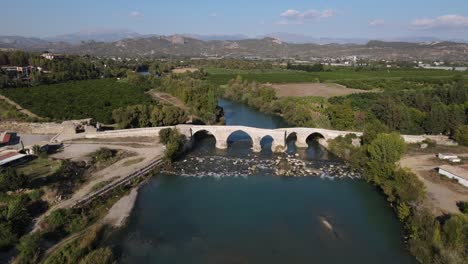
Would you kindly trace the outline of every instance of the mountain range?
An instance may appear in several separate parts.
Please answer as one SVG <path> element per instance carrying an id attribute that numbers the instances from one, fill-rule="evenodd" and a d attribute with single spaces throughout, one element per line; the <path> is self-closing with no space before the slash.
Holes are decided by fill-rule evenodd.
<path id="1" fill-rule="evenodd" d="M 76 33 L 47 38 L 33 38 L 14 36 L 6 36 L 0 37 L 0 49 L 17 49 L 36 52 L 47 51 L 59 53 L 102 56 L 137 57 L 184 56 L 194 57 L 211 56 L 243 57 L 247 56 L 270 57 L 293 57 L 307 59 L 314 57 L 330 57 L 357 56 L 378 59 L 393 59 L 416 60 L 424 59 L 466 62 L 468 58 L 468 43 L 445 41 L 438 41 L 431 38 L 424 38 L 417 42 L 404 41 L 380 41 L 361 39 L 340 39 L 318 38 L 312 39 L 304 36 L 284 33 L 270 34 L 261 38 L 249 38 L 243 35 L 215 35 L 209 36 L 184 34 L 167 36 L 153 35 L 143 35 L 129 31 L 83 31 Z"/>

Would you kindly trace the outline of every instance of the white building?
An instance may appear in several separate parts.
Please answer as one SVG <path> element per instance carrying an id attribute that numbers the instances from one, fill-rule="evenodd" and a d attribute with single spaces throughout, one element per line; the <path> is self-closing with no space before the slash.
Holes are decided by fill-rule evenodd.
<path id="1" fill-rule="evenodd" d="M 466 187 L 468 187 L 468 168 L 465 166 L 459 166 L 443 165 L 437 168 L 438 172 L 438 173 L 452 179 L 456 179 L 458 182 Z"/>
<path id="2" fill-rule="evenodd" d="M 459 158 L 458 156 L 454 154 L 444 153 L 439 153 L 437 156 L 439 159 L 444 160 L 458 159 Z"/>

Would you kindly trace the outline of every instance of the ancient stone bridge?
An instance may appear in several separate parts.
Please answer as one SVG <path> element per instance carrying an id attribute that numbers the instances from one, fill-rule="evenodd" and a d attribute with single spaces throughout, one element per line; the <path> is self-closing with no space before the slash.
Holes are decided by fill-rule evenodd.
<path id="1" fill-rule="evenodd" d="M 272 150 L 276 152 L 285 151 L 288 138 L 296 136 L 296 147 L 308 147 L 307 143 L 308 139 L 315 139 L 322 145 L 328 147 L 328 140 L 349 134 L 354 134 L 358 136 L 362 136 L 362 132 L 342 131 L 314 128 L 303 128 L 299 127 L 291 128 L 265 129 L 242 126 L 212 126 L 190 125 L 176 125 L 178 126 L 128 129 L 97 132 L 95 129 L 79 134 L 63 133 L 56 136 L 55 141 L 59 142 L 76 138 L 112 138 L 135 137 L 153 137 L 159 135 L 159 131 L 166 128 L 176 128 L 189 139 L 194 140 L 196 135 L 204 132 L 212 135 L 216 140 L 216 148 L 225 149 L 228 147 L 228 140 L 229 136 L 236 132 L 241 131 L 249 135 L 252 141 L 252 149 L 255 151 L 261 151 L 261 140 L 268 137 L 272 142 Z M 401 135 L 406 143 L 419 143 L 427 139 L 432 140 L 441 145 L 452 145 L 457 144 L 444 136 L 418 135 Z"/>
<path id="2" fill-rule="evenodd" d="M 291 136 L 296 136 L 296 145 L 299 147 L 308 147 L 307 140 L 310 139 L 315 139 L 322 145 L 326 147 L 329 139 L 333 139 L 340 136 L 344 136 L 348 134 L 355 134 L 360 137 L 363 134 L 359 132 L 341 131 L 313 128 L 293 128 L 265 129 L 242 126 L 209 126 L 187 125 L 178 125 L 177 128 L 183 134 L 190 138 L 194 138 L 197 133 L 204 132 L 212 135 L 216 140 L 216 147 L 220 149 L 226 149 L 228 146 L 228 140 L 229 136 L 236 132 L 244 132 L 251 138 L 253 151 L 258 152 L 262 150 L 261 141 L 265 138 L 272 138 L 271 150 L 277 152 L 285 151 L 287 139 Z"/>

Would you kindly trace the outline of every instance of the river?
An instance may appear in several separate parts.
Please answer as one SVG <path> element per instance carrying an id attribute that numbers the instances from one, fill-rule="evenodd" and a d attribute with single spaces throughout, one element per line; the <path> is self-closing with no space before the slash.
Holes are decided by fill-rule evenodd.
<path id="1" fill-rule="evenodd" d="M 404 248 L 401 225 L 381 194 L 372 186 L 352 176 L 337 178 L 334 172 L 324 172 L 322 176 L 298 177 L 283 177 L 273 176 L 272 166 L 277 155 L 268 150 L 268 142 L 263 142 L 264 148 L 260 154 L 253 153 L 248 149 L 251 143 L 245 134 L 237 133 L 228 139 L 230 145 L 227 150 L 215 150 L 213 137 L 206 137 L 199 139 L 193 151 L 176 162 L 172 173 L 162 173 L 153 178 L 141 190 L 133 212 L 126 227 L 114 234 L 109 243 L 120 255 L 122 263 L 271 263 L 414 263 L 413 259 Z M 225 108 L 226 125 L 242 125 L 266 128 L 286 127 L 287 123 L 279 117 L 266 115 L 240 104 L 220 100 L 219 104 Z M 336 168 L 344 164 L 313 141 L 308 148 L 296 150 L 292 141 L 288 143 L 288 153 L 296 154 L 311 167 L 321 168 L 327 166 Z"/>

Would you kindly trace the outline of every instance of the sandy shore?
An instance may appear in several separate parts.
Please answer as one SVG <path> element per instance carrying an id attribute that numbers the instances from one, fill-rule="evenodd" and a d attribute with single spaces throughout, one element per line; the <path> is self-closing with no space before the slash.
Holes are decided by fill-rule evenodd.
<path id="1" fill-rule="evenodd" d="M 138 194 L 139 187 L 136 187 L 131 190 L 130 194 L 124 196 L 112 206 L 107 214 L 103 219 L 103 223 L 111 225 L 112 227 L 119 228 L 125 225 L 126 221 L 130 215 L 132 211 L 136 201 Z"/>

